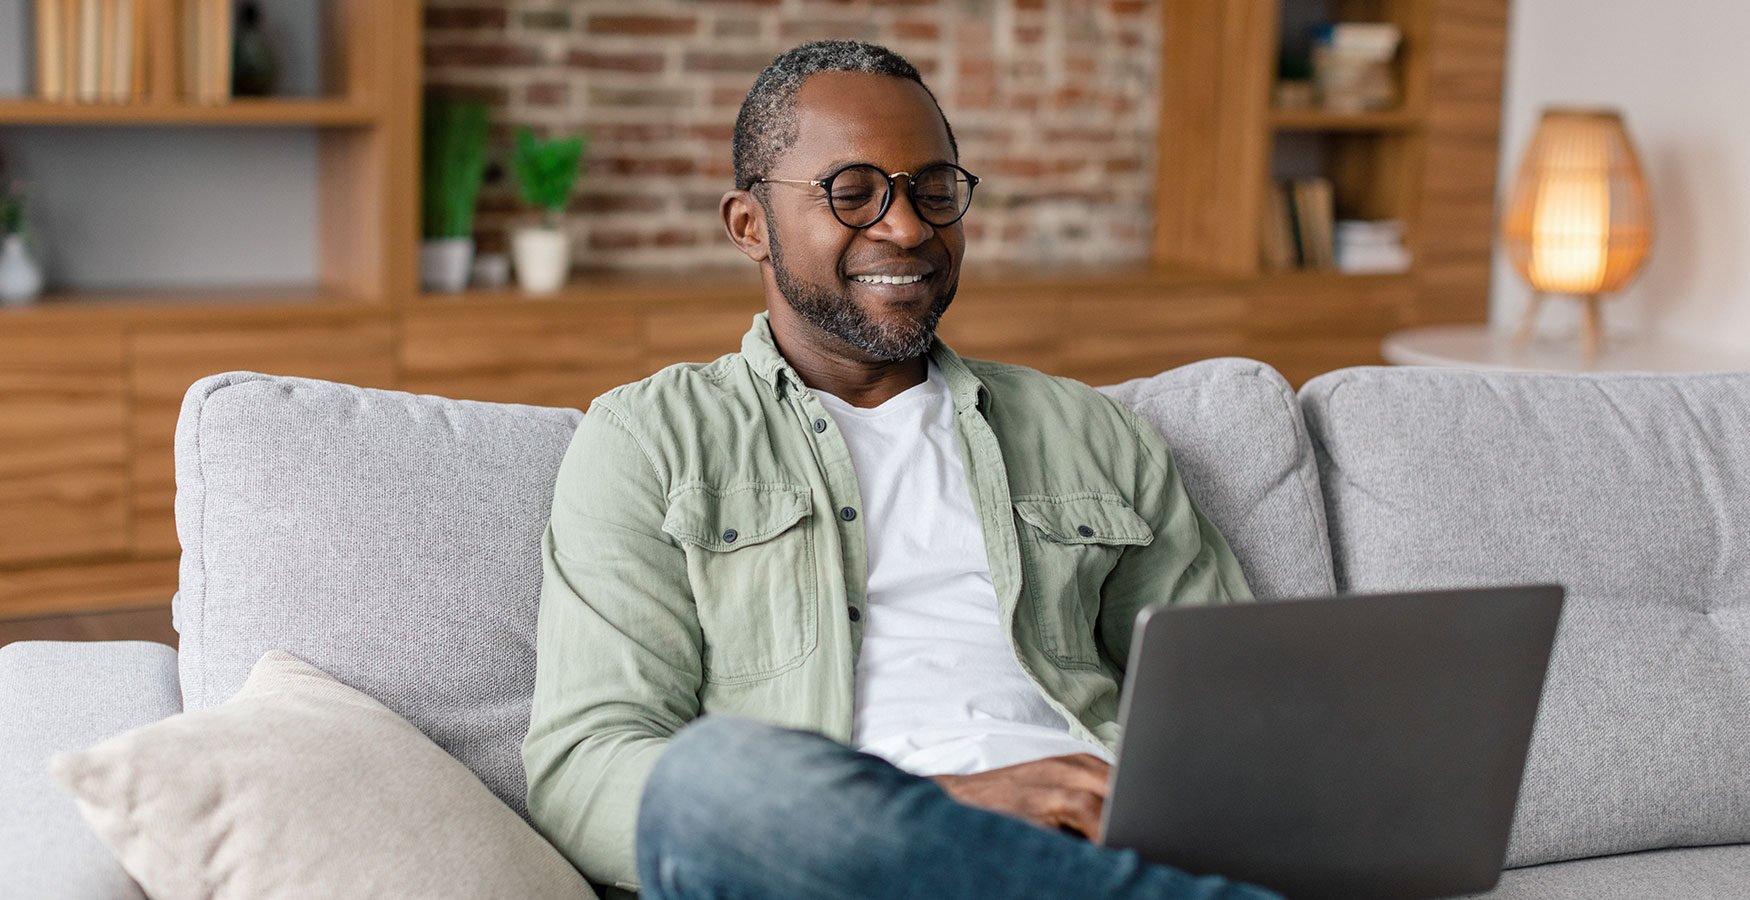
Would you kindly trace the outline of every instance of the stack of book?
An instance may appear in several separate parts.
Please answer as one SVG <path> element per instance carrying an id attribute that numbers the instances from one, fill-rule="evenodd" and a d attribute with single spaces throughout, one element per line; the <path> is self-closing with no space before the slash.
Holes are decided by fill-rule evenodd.
<path id="1" fill-rule="evenodd" d="M 1314 78 L 1322 105 L 1331 111 L 1358 112 L 1391 108 L 1398 103 L 1396 85 L 1391 73 L 1391 64 L 1401 40 L 1401 31 L 1394 24 L 1349 22 L 1323 26 L 1314 30 L 1313 63 Z"/>
<path id="2" fill-rule="evenodd" d="M 1268 193 L 1260 229 L 1262 263 L 1267 270 L 1278 271 L 1297 269 L 1328 269 L 1335 265 L 1333 188 L 1329 179 L 1315 177 L 1273 183 Z"/>
<path id="3" fill-rule="evenodd" d="M 37 94 L 43 100 L 60 102 L 109 103 L 139 103 L 147 92 L 147 68 L 158 53 L 178 59 L 181 96 L 199 103 L 223 103 L 231 94 L 232 0 L 36 0 L 35 19 Z M 174 27 L 160 28 L 159 23 L 175 22 Z"/>
<path id="4" fill-rule="evenodd" d="M 1335 248 L 1336 266 L 1340 271 L 1350 274 L 1387 274 L 1406 272 L 1410 266 L 1410 257 L 1404 244 L 1402 222 L 1397 220 L 1385 220 L 1371 221 L 1347 220 L 1337 222 L 1335 228 Z"/>

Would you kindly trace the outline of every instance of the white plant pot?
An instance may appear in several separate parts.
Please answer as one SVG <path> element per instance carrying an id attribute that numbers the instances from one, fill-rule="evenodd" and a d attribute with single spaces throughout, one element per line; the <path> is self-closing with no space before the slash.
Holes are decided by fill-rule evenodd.
<path id="1" fill-rule="evenodd" d="M 473 237 L 425 239 L 421 244 L 420 259 L 421 283 L 425 290 L 452 292 L 464 290 L 468 284 L 474 248 Z"/>
<path id="2" fill-rule="evenodd" d="M 0 305 L 21 306 L 33 301 L 41 292 L 43 284 L 43 276 L 40 268 L 32 257 L 22 237 L 17 235 L 8 235 L 0 244 Z"/>
<path id="3" fill-rule="evenodd" d="M 542 227 L 526 227 L 515 229 L 511 238 L 513 263 L 517 280 L 522 290 L 529 293 L 542 294 L 557 291 L 566 281 L 570 268 L 570 247 L 568 235 L 562 229 Z"/>

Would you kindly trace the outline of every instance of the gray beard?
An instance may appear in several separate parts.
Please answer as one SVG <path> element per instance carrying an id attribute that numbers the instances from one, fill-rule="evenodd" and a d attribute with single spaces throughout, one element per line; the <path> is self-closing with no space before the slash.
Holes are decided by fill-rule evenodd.
<path id="1" fill-rule="evenodd" d="M 783 262 L 780 244 L 774 230 L 769 239 L 775 279 L 781 294 L 796 313 L 815 327 L 880 361 L 894 362 L 912 359 L 926 354 L 934 341 L 936 328 L 958 289 L 956 283 L 937 296 L 925 316 L 908 324 L 886 324 L 875 321 L 855 302 L 849 291 L 836 292 L 810 287 L 794 277 Z"/>

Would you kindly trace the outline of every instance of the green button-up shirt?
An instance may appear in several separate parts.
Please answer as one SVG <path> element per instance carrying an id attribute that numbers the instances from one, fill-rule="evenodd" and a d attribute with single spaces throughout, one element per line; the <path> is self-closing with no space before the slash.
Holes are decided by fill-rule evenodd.
<path id="1" fill-rule="evenodd" d="M 732 713 L 851 740 L 868 564 L 858 483 L 849 450 L 828 412 L 779 353 L 762 312 L 736 353 L 710 363 L 675 366 L 595 399 L 563 458 L 546 533 L 531 726 L 523 747 L 532 821 L 592 881 L 636 891 L 634 830 L 641 789 L 671 734 L 704 713 Z M 1165 442 L 1129 409 L 1077 382 L 1013 365 L 962 359 L 938 340 L 930 351 L 953 397 L 960 451 L 983 537 L 1003 627 L 1021 667 L 1078 738 L 1116 750 L 1119 693 L 1136 614 L 1150 604 L 1243 601 L 1251 596 L 1226 541 L 1189 500 Z"/>

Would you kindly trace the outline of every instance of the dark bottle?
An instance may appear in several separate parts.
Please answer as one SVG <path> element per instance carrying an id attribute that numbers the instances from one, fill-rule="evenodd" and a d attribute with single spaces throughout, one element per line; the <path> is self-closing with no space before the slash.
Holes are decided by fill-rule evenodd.
<path id="1" fill-rule="evenodd" d="M 244 2 L 238 7 L 237 26 L 234 38 L 232 80 L 232 92 L 234 96 L 265 96 L 273 94 L 277 85 L 278 67 L 273 51 L 262 28 L 259 4 L 255 2 Z"/>

